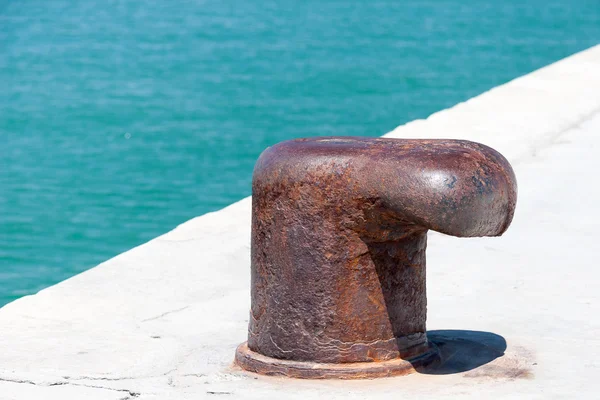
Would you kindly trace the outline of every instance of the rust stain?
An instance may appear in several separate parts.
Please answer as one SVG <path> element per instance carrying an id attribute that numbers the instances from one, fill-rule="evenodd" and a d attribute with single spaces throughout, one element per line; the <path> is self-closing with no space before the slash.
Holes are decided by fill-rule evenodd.
<path id="1" fill-rule="evenodd" d="M 515 347 L 504 355 L 487 364 L 481 366 L 463 374 L 463 377 L 472 379 L 501 380 L 534 379 L 533 365 L 537 365 L 531 352 L 521 347 Z"/>

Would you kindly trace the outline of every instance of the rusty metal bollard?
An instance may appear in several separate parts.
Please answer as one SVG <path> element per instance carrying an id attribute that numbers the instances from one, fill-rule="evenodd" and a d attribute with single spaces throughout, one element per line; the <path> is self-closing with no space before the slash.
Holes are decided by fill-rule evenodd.
<path id="1" fill-rule="evenodd" d="M 256 163 L 253 179 L 252 251 L 251 262 L 251 304 L 248 340 L 236 350 L 236 363 L 244 369 L 266 375 L 280 375 L 298 378 L 368 378 L 407 374 L 438 359 L 437 350 L 426 338 L 426 293 L 425 252 L 428 229 L 459 237 L 500 236 L 508 227 L 514 214 L 517 192 L 515 176 L 508 161 L 492 148 L 473 142 L 454 140 L 412 140 L 347 137 L 320 137 L 282 142 L 264 151 Z"/>

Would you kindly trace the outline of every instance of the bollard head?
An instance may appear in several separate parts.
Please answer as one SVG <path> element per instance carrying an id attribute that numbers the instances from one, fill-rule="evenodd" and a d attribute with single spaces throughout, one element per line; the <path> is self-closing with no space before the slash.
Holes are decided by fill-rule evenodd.
<path id="1" fill-rule="evenodd" d="M 495 150 L 474 142 L 449 140 L 409 140 L 342 137 L 321 137 L 284 142 L 265 150 L 256 164 L 253 181 L 252 260 L 252 299 L 248 343 L 239 347 L 235 360 L 245 369 L 262 373 L 314 378 L 334 377 L 343 378 L 386 376 L 410 372 L 415 366 L 434 361 L 436 352 L 426 337 L 425 247 L 427 229 L 464 237 L 500 235 L 507 229 L 513 217 L 517 194 L 515 176 L 508 162 Z"/>
<path id="2" fill-rule="evenodd" d="M 326 191 L 334 191 L 341 196 L 337 201 L 341 204 L 350 199 L 358 199 L 366 203 L 375 201 L 399 218 L 403 218 L 407 222 L 454 236 L 465 237 L 501 235 L 509 226 L 514 213 L 517 189 L 514 173 L 508 161 L 496 151 L 482 144 L 460 140 L 413 140 L 349 137 L 325 137 L 294 140 L 280 143 L 264 151 L 255 167 L 253 193 L 260 196 L 263 190 L 274 191 L 283 182 L 303 182 L 309 185 L 321 185 Z"/>

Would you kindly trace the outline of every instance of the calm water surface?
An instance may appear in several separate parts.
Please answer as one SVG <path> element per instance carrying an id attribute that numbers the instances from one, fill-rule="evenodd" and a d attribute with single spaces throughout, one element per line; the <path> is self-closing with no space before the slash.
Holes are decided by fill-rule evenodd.
<path id="1" fill-rule="evenodd" d="M 154 237 L 195 216 L 218 209 L 250 194 L 250 179 L 254 161 L 265 147 L 285 139 L 317 135 L 381 135 L 402 123 L 431 114 L 530 71 L 600 42 L 600 1 L 586 1 L 393 1 L 226 1 L 0 0 L 0 305 L 67 278 Z"/>

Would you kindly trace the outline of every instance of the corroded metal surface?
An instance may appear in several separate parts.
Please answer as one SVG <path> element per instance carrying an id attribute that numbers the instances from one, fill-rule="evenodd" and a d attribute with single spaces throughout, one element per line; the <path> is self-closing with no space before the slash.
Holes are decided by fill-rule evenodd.
<path id="1" fill-rule="evenodd" d="M 395 358 L 387 361 L 375 362 L 339 363 L 325 363 L 301 362 L 290 360 L 282 360 L 264 356 L 249 349 L 247 343 L 243 343 L 236 349 L 236 360 L 239 366 L 248 371 L 271 376 L 282 376 L 305 379 L 369 379 L 383 377 L 401 376 L 412 373 L 423 368 L 427 368 L 439 363 L 437 350 L 434 346 L 431 351 L 409 360 Z"/>
<path id="2" fill-rule="evenodd" d="M 512 221 L 516 199 L 516 180 L 509 163 L 495 150 L 474 142 L 449 140 L 414 140 L 332 137 L 303 139 L 280 143 L 264 151 L 256 164 L 253 179 L 252 255 L 251 305 L 247 351 L 238 350 L 236 358 L 241 366 L 260 373 L 276 373 L 297 377 L 315 378 L 322 371 L 321 377 L 349 377 L 351 370 L 356 377 L 381 376 L 364 372 L 377 370 L 377 366 L 428 359 L 433 352 L 426 335 L 425 249 L 428 229 L 463 237 L 502 235 Z M 281 368 L 283 359 L 294 363 L 293 372 Z M 261 361 L 250 362 L 253 354 L 262 356 Z M 337 375 L 330 370 L 337 365 L 343 372 Z M 405 373 L 411 368 L 398 367 L 396 373 Z M 396 374 L 382 367 L 385 375 Z"/>

